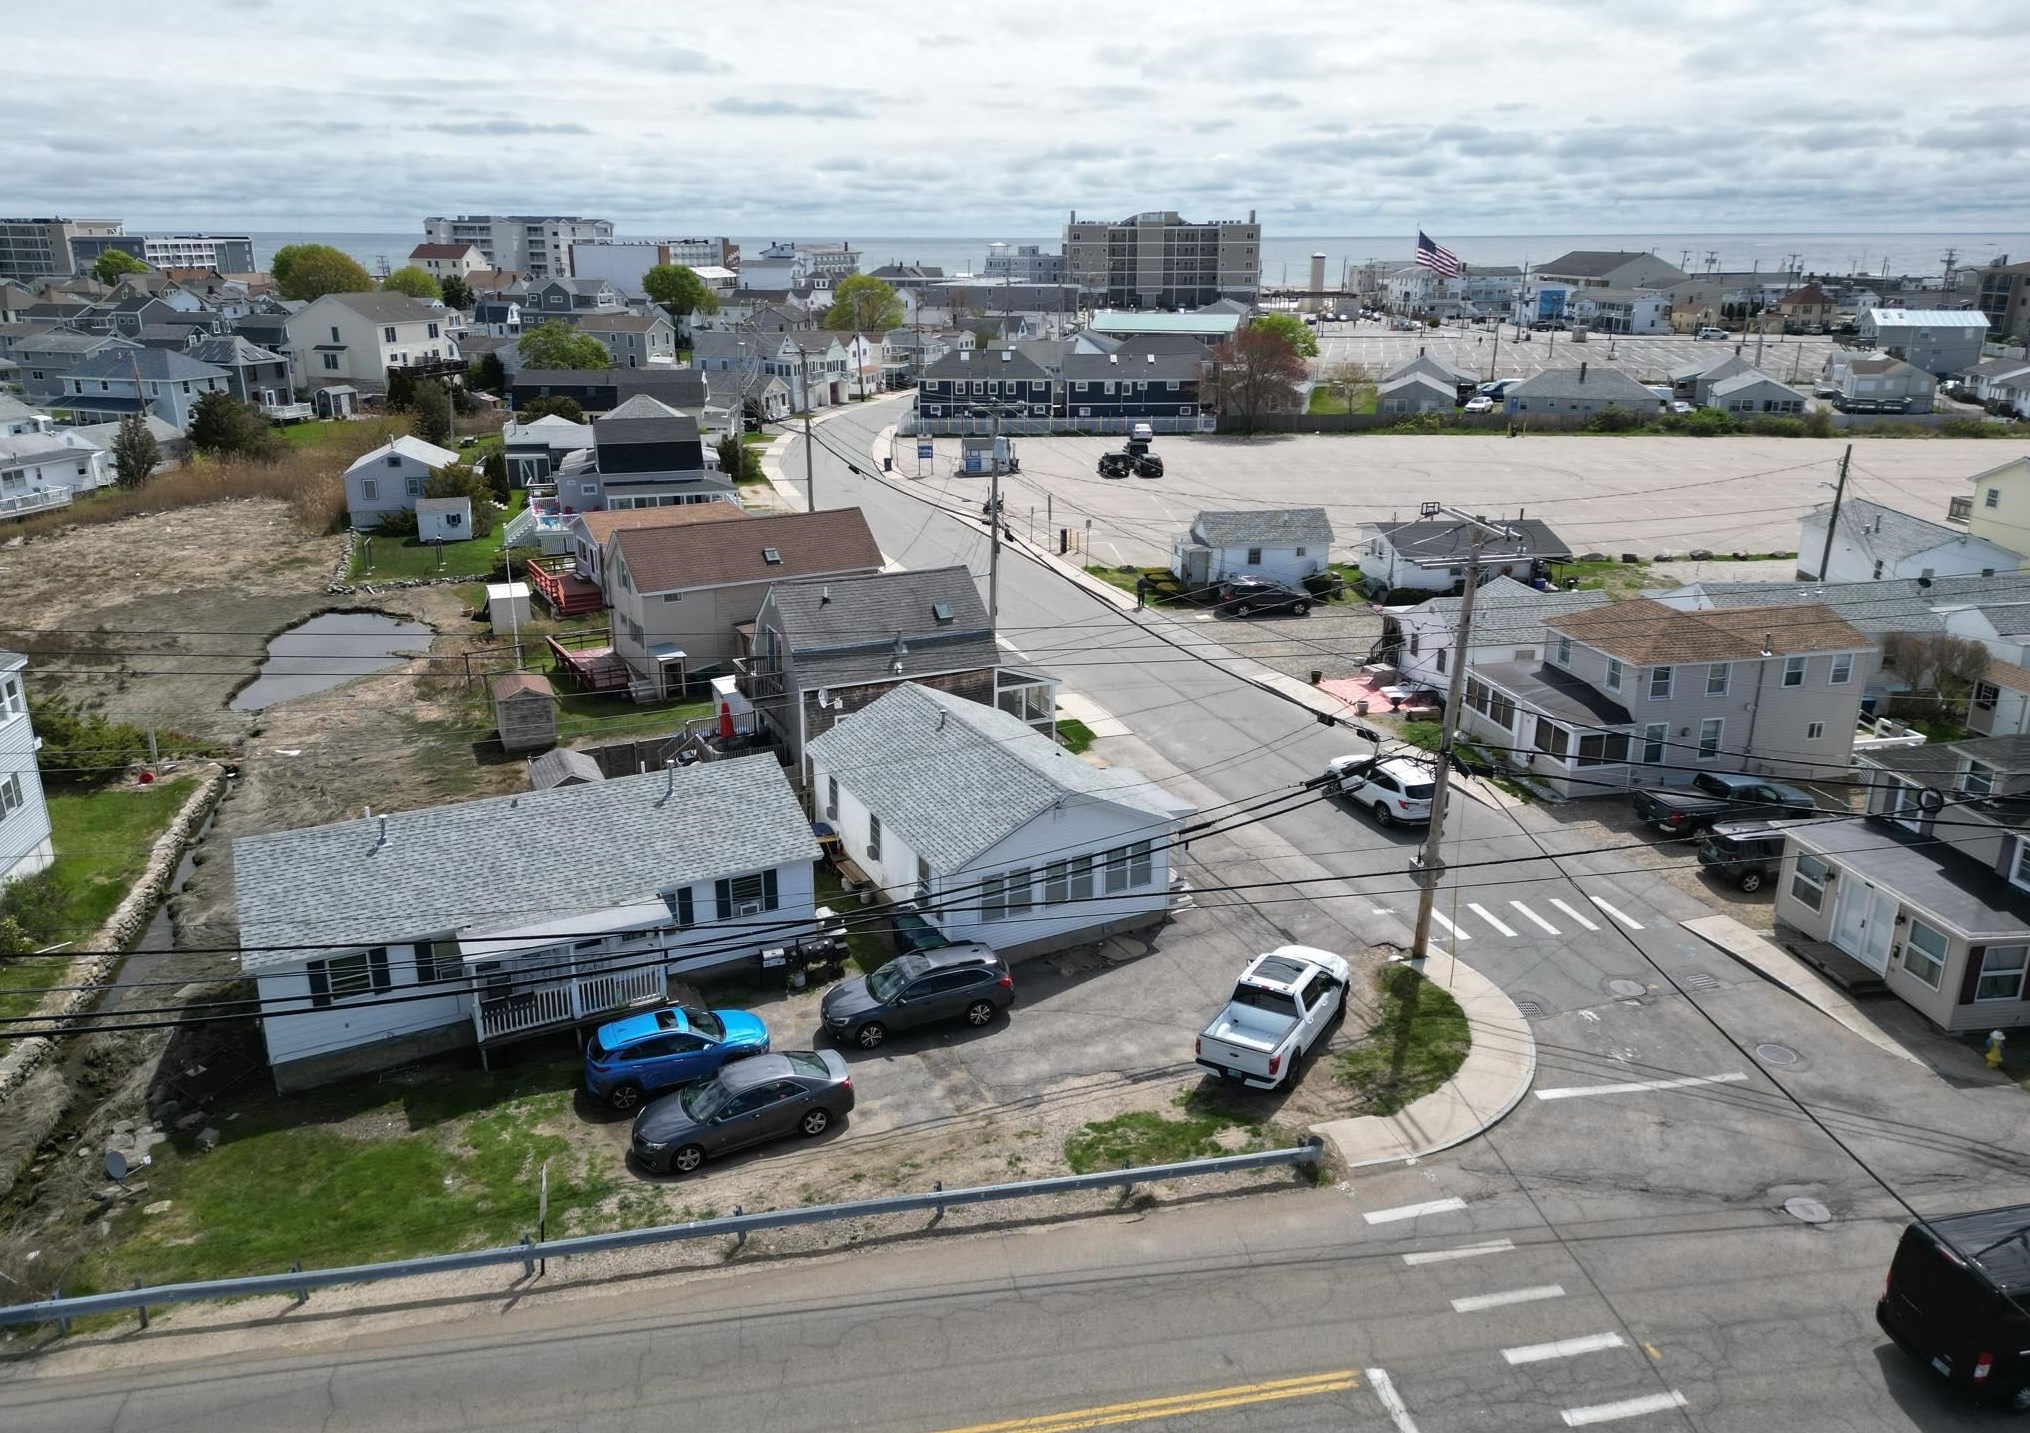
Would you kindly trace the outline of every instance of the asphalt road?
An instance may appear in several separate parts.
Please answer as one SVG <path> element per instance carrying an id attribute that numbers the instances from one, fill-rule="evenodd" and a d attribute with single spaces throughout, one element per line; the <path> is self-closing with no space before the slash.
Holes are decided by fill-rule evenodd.
<path id="1" fill-rule="evenodd" d="M 1545 858 L 1559 836 L 1556 812 L 1502 813 L 1462 800 L 1446 833 L 1445 942 L 1537 1010 L 1538 1071 L 1532 1096 L 1491 1133 L 1455 1151 L 1328 1189 L 1275 1193 L 1054 1228 L 895 1245 L 822 1260 L 743 1268 L 371 1339 L 88 1378 L 0 1382 L 0 1428 L 301 1429 L 821 1428 L 1030 1433 L 1083 1427 L 1458 1430 L 1615 1426 L 1744 1432 L 1985 1428 L 1998 1422 L 1937 1388 L 1874 1329 L 1872 1307 L 1907 1204 L 1929 1213 L 2030 1199 L 2022 1094 L 2012 1086 L 1957 1085 L 1892 1058 L 1735 966 L 1676 925 L 1706 908 L 1611 850 Z M 1348 737 L 1232 675 L 1184 625 L 1150 630 L 1022 557 L 1002 563 L 1003 630 L 1197 786 L 1235 800 L 1312 776 Z M 1268 822 L 1280 844 L 1335 881 L 1255 895 L 1260 914 L 1319 906 L 1365 942 L 1407 940 L 1409 839 L 1327 801 Z M 888 555 L 915 566 L 960 560 L 985 573 L 985 540 L 978 532 L 820 453 L 820 504 L 861 503 Z M 887 414 L 879 406 L 824 425 L 826 443 L 859 459 Z M 1823 1223 L 1785 1208 L 1796 1198 L 1824 1205 Z"/>
<path id="2" fill-rule="evenodd" d="M 1574 342 L 1569 332 L 1530 332 L 1520 340 L 1515 324 L 1503 324 L 1498 347 L 1491 327 L 1453 326 L 1435 330 L 1395 331 L 1371 320 L 1357 323 L 1328 323 L 1318 327 L 1320 373 L 1345 360 L 1361 363 L 1378 375 L 1423 352 L 1485 377 L 1528 377 L 1548 369 L 1576 369 L 1581 362 L 1620 370 L 1640 382 L 1665 382 L 1673 369 L 1738 352 L 1752 363 L 1757 359 L 1757 340 L 1753 332 L 1724 340 L 1700 340 L 1687 335 L 1625 335 L 1589 334 L 1585 342 Z M 1829 336 L 1788 336 L 1772 332 L 1762 338 L 1760 367 L 1771 375 L 1809 390 L 1836 344 Z"/>

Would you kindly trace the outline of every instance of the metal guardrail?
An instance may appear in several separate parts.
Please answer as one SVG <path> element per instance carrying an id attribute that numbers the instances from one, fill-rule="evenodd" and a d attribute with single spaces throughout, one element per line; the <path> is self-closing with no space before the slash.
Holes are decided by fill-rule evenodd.
<path id="1" fill-rule="evenodd" d="M 156 1286 L 67 1298 L 60 1295 L 38 1302 L 0 1307 L 0 1326 L 56 1322 L 65 1333 L 72 1318 L 137 1309 L 145 1329 L 150 1305 L 287 1293 L 303 1304 L 311 1289 L 422 1276 L 437 1273 L 520 1263 L 532 1277 L 537 1261 L 730 1235 L 743 1245 L 748 1232 L 927 1210 L 941 1217 L 947 1206 L 990 1203 L 1171 1179 L 1200 1177 L 1279 1166 L 1318 1167 L 1322 1157 L 1322 1141 L 1315 1136 L 1305 1144 L 1274 1150 L 1087 1174 L 929 1192 L 724 1217 L 542 1242 L 526 1238 L 518 1245 L 360 1265 Z"/>

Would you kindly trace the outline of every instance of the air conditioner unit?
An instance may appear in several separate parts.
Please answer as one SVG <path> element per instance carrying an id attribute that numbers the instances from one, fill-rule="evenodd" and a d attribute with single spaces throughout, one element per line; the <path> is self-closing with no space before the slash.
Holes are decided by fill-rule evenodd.
<path id="1" fill-rule="evenodd" d="M 836 821 L 838 818 L 838 808 L 834 805 L 827 805 L 824 809 L 825 815 L 825 819 L 829 821 Z"/>
<path id="2" fill-rule="evenodd" d="M 734 912 L 735 916 L 751 916 L 763 913 L 764 907 L 763 902 L 757 900 L 741 901 L 735 905 Z"/>

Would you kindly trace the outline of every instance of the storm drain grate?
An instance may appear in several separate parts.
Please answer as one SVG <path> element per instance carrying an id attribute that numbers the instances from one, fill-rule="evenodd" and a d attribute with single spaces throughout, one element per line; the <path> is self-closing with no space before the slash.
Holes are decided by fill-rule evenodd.
<path id="1" fill-rule="evenodd" d="M 1535 1019 L 1542 1018 L 1545 1013 L 1544 1007 L 1538 1002 L 1526 999 L 1516 1001 L 1516 1006 L 1519 1012 L 1527 1019 Z"/>
<path id="2" fill-rule="evenodd" d="M 1782 1044 L 1764 1043 L 1755 1047 L 1755 1055 L 1766 1063 L 1777 1065 L 1788 1065 L 1798 1062 L 1799 1056 L 1796 1051 Z"/>
<path id="3" fill-rule="evenodd" d="M 1721 989 L 1721 981 L 1716 977 L 1706 972 L 1692 972 L 1681 977 L 1681 983 L 1686 988 L 1703 991 Z"/>

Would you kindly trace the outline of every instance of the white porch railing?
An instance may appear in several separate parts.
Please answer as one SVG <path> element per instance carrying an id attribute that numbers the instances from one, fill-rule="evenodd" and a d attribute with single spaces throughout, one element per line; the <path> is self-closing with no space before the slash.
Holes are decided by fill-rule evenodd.
<path id="1" fill-rule="evenodd" d="M 475 1029 L 481 1043 L 544 1029 L 570 1025 L 664 997 L 667 988 L 661 962 L 646 951 L 629 951 L 614 957 L 617 970 L 588 965 L 571 979 L 540 983 L 487 998 L 483 993 L 475 1008 Z M 481 975 L 482 993 L 489 978 L 495 981 L 512 978 L 513 966 Z"/>
<path id="2" fill-rule="evenodd" d="M 0 516 L 17 517 L 70 505 L 73 500 L 73 489 L 67 486 L 54 486 L 0 497 Z"/>

